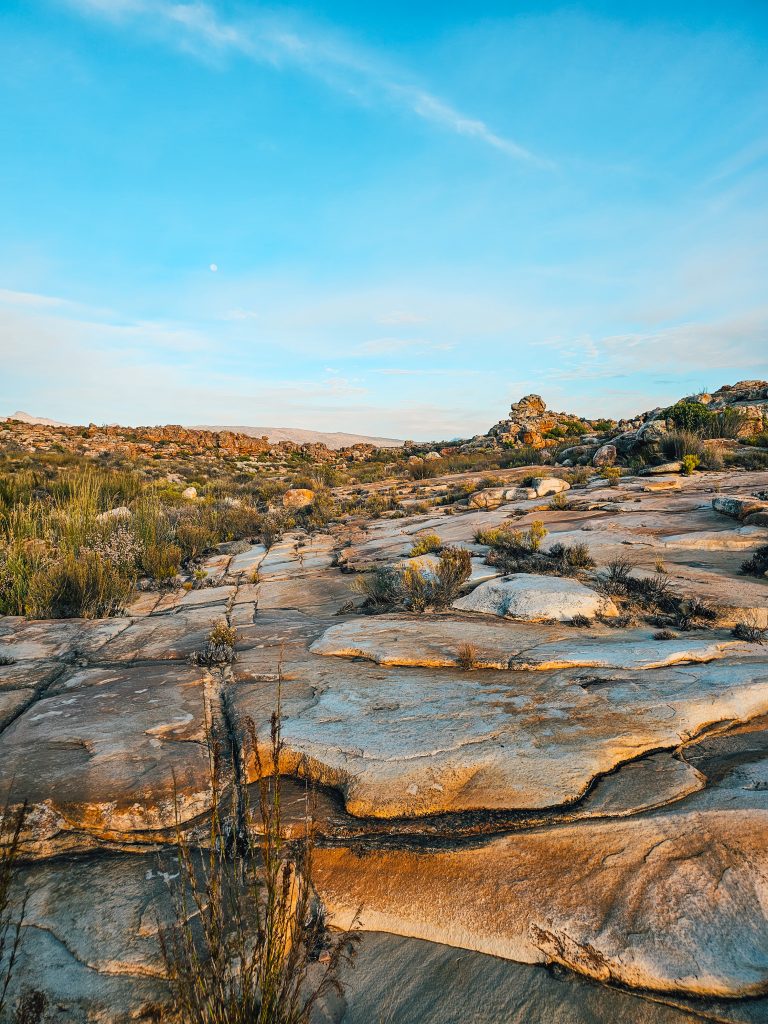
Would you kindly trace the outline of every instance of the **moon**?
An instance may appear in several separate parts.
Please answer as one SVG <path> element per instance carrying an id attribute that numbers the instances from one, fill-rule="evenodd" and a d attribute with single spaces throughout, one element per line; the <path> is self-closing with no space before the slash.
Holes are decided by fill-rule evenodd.
<path id="1" fill-rule="evenodd" d="M 218 265 L 215 263 L 211 263 L 209 266 L 210 271 L 214 273 L 218 271 Z"/>

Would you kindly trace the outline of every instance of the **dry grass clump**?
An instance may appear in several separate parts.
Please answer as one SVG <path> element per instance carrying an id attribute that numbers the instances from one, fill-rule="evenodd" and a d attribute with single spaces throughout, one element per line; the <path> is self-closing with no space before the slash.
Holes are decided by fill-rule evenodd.
<path id="1" fill-rule="evenodd" d="M 733 628 L 732 633 L 735 639 L 751 643 L 754 643 L 762 646 L 768 639 L 768 628 L 759 626 L 753 617 L 749 617 L 740 622 Z"/>
<path id="2" fill-rule="evenodd" d="M 609 487 L 618 487 L 622 476 L 622 469 L 618 466 L 605 466 L 601 468 L 601 474 L 606 481 Z"/>
<path id="3" fill-rule="evenodd" d="M 178 878 L 172 890 L 175 921 L 160 928 L 159 936 L 176 1015 L 187 1024 L 307 1024 L 316 1001 L 332 991 L 343 992 L 339 977 L 341 968 L 353 959 L 357 937 L 355 930 L 330 935 L 312 886 L 314 825 L 308 813 L 300 840 L 287 842 L 282 817 L 279 768 L 283 749 L 279 711 L 272 716 L 271 741 L 267 757 L 263 760 L 253 722 L 246 720 L 245 733 L 231 744 L 232 771 L 227 772 L 220 742 L 209 740 L 212 807 L 207 851 L 191 848 L 180 827 L 177 831 Z M 259 775 L 257 804 L 254 808 L 245 782 L 245 763 L 251 758 Z"/>
<path id="4" fill-rule="evenodd" d="M 580 543 L 571 545 L 555 544 L 545 553 L 540 550 L 541 541 L 549 534 L 542 521 L 536 521 L 526 530 L 515 529 L 509 522 L 488 530 L 478 531 L 475 535 L 475 542 L 489 545 L 491 549 L 485 561 L 500 569 L 505 574 L 521 572 L 551 575 L 574 576 L 585 570 L 594 567 L 595 563 L 586 544 Z"/>
<path id="5" fill-rule="evenodd" d="M 442 546 L 442 541 L 439 535 L 435 533 L 425 533 L 417 537 L 411 546 L 410 557 L 416 557 L 439 551 Z"/>
<path id="6" fill-rule="evenodd" d="M 457 647 L 456 654 L 459 667 L 466 671 L 474 670 L 477 666 L 478 650 L 477 646 L 471 643 L 462 643 Z"/>

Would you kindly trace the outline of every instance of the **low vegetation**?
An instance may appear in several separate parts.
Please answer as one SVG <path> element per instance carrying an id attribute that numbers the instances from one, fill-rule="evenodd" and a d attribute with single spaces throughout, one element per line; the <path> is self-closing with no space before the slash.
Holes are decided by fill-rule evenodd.
<path id="1" fill-rule="evenodd" d="M 595 563 L 585 543 L 568 544 L 556 543 L 546 551 L 541 551 L 541 543 L 548 533 L 542 522 L 537 520 L 527 530 L 516 529 L 511 523 L 507 522 L 498 527 L 477 531 L 475 538 L 476 543 L 488 545 L 491 549 L 486 558 L 487 563 L 499 569 L 503 574 L 516 573 L 530 573 L 547 575 L 576 576 L 583 571 L 594 567 Z"/>
<path id="2" fill-rule="evenodd" d="M 418 536 L 411 547 L 410 556 L 416 557 L 439 551 L 442 546 L 442 539 L 435 533 L 427 533 Z"/>
<path id="3" fill-rule="evenodd" d="M 740 569 L 741 573 L 759 578 L 764 577 L 768 570 L 768 545 L 764 545 L 757 549 L 752 556 L 743 562 Z"/>
<path id="4" fill-rule="evenodd" d="M 313 821 L 308 814 L 300 839 L 287 843 L 282 814 L 279 768 L 282 746 L 279 712 L 272 716 L 271 741 L 263 760 L 253 721 L 245 721 L 245 733 L 229 750 L 215 737 L 209 738 L 212 809 L 206 851 L 192 847 L 178 828 L 176 882 L 172 891 L 174 915 L 160 930 L 160 941 L 176 1014 L 187 1024 L 307 1024 L 316 1001 L 334 990 L 341 996 L 340 969 L 354 958 L 356 931 L 329 933 L 312 885 Z M 259 777 L 255 807 L 243 778 L 246 760 L 253 759 Z"/>
<path id="5" fill-rule="evenodd" d="M 374 613 L 396 609 L 401 609 L 419 613 L 447 608 L 460 594 L 471 573 L 471 555 L 466 549 L 454 547 L 444 547 L 435 566 L 385 566 L 357 577 L 353 585 L 357 592 L 364 597 L 363 610 Z"/>

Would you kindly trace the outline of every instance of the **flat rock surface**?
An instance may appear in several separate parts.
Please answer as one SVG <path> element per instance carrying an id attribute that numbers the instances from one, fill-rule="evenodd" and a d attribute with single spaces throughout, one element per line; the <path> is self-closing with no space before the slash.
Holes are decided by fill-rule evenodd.
<path id="1" fill-rule="evenodd" d="M 691 662 L 706 662 L 727 656 L 753 656 L 754 646 L 733 640 L 728 633 L 698 635 L 687 633 L 665 641 L 654 640 L 652 630 L 628 630 L 619 632 L 598 626 L 593 637 L 570 627 L 490 621 L 479 623 L 471 616 L 441 616 L 426 620 L 419 616 L 383 615 L 374 617 L 353 619 L 331 626 L 309 649 L 316 654 L 352 658 L 364 658 L 383 666 L 457 667 L 471 654 L 473 668 L 552 669 L 574 667 L 624 668 L 632 670 L 651 669 Z"/>
<path id="2" fill-rule="evenodd" d="M 768 992 L 768 923 L 762 908 L 767 895 L 768 852 L 764 843 L 768 821 L 766 797 L 750 810 L 666 811 L 616 822 L 585 823 L 522 833 L 459 850 L 422 852 L 380 850 L 363 856 L 344 848 L 317 851 L 316 883 L 335 920 L 345 924 L 361 905 L 363 927 L 447 943 L 524 962 L 557 962 L 601 981 L 614 981 L 634 987 L 717 997 L 755 996 Z M 733 858 L 734 842 L 741 854 Z"/>
<path id="3" fill-rule="evenodd" d="M 240 683 L 231 694 L 236 714 L 254 719 L 262 736 L 268 734 L 268 719 L 274 704 L 278 665 L 282 662 L 285 771 L 301 770 L 342 792 L 349 812 L 359 816 L 390 817 L 478 809 L 547 807 L 577 800 L 597 776 L 652 749 L 676 746 L 713 723 L 750 718 L 768 709 L 768 663 L 755 659 L 732 664 L 718 663 L 638 673 L 602 671 L 597 675 L 574 672 L 455 673 L 449 670 L 397 669 L 317 657 L 308 662 L 296 654 L 274 648 L 254 651 L 254 663 L 246 655 L 235 666 Z"/>
<path id="4" fill-rule="evenodd" d="M 156 666 L 83 669 L 58 683 L 14 721 L 2 734 L 3 757 L 0 763 L 0 792 L 11 792 L 14 801 L 28 800 L 31 809 L 25 832 L 30 847 L 41 852 L 54 849 L 60 833 L 112 838 L 174 826 L 176 803 L 182 820 L 201 813 L 209 806 L 209 775 L 205 744 L 203 684 L 202 671 L 188 666 Z"/>

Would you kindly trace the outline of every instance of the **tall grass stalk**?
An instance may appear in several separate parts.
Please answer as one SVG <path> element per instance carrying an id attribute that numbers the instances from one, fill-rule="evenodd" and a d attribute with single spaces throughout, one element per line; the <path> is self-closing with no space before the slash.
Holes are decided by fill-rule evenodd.
<path id="1" fill-rule="evenodd" d="M 279 710 L 272 716 L 269 759 L 263 762 L 253 721 L 245 720 L 246 751 L 232 748 L 231 778 L 227 781 L 221 741 L 209 737 L 212 808 L 207 851 L 192 848 L 177 826 L 178 879 L 173 894 L 174 922 L 160 929 L 160 939 L 175 1010 L 186 1024 L 307 1024 L 314 1003 L 332 989 L 341 994 L 340 968 L 353 959 L 357 935 L 355 931 L 329 936 L 312 887 L 313 824 L 308 810 L 302 839 L 290 843 L 285 840 L 281 806 L 279 766 L 283 746 Z M 257 806 L 252 807 L 245 781 L 245 761 L 252 758 L 259 776 Z"/>

